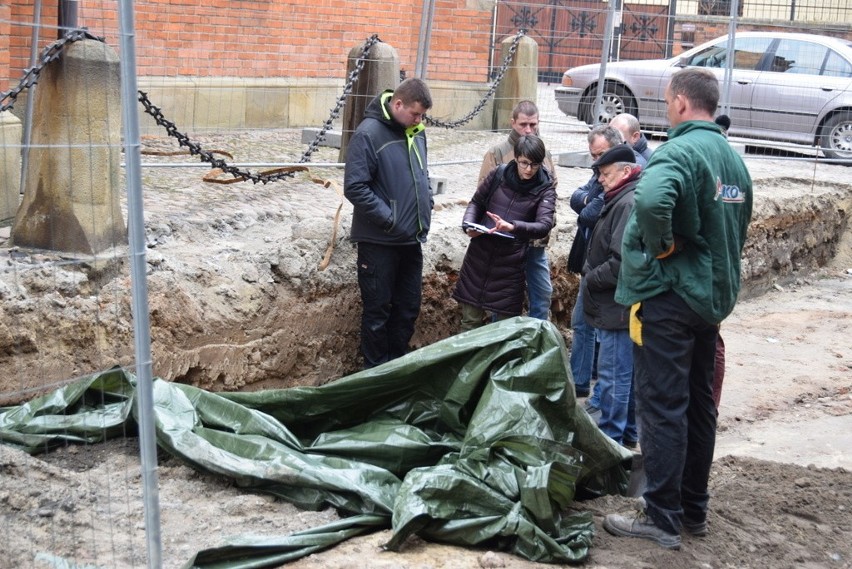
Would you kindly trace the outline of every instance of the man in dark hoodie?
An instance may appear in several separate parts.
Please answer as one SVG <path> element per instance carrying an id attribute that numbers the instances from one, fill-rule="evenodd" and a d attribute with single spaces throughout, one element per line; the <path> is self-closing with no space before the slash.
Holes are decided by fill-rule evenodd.
<path id="1" fill-rule="evenodd" d="M 636 117 L 628 113 L 622 113 L 617 115 L 610 120 L 609 125 L 615 127 L 622 135 L 627 143 L 629 144 L 636 154 L 636 161 L 639 165 L 644 167 L 650 159 L 653 151 L 648 145 L 648 141 L 640 129 L 640 123 Z"/>
<path id="2" fill-rule="evenodd" d="M 344 179 L 344 195 L 354 205 L 350 239 L 357 245 L 357 273 L 363 308 L 361 326 L 361 348 L 365 368 L 374 367 L 405 354 L 420 310 L 423 260 L 421 246 L 426 240 L 430 225 L 433 201 L 429 187 L 426 136 L 422 122 L 424 115 L 432 106 L 431 94 L 426 84 L 418 78 L 405 79 L 394 91 L 387 90 L 372 101 L 365 111 L 365 116 L 348 142 Z"/>

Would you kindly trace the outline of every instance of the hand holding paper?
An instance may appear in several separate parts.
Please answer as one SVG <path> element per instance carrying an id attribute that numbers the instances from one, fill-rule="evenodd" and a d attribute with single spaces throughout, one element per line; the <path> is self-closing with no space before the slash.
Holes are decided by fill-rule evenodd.
<path id="1" fill-rule="evenodd" d="M 484 234 L 496 235 L 502 237 L 514 239 L 515 238 L 513 235 L 499 231 L 495 228 L 489 228 L 483 225 L 471 222 L 464 222 L 462 227 L 466 230 L 472 230 Z"/>

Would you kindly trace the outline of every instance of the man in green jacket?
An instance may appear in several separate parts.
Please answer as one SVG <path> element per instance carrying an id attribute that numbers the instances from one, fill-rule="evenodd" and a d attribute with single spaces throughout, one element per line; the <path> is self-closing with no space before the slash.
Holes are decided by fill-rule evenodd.
<path id="1" fill-rule="evenodd" d="M 712 393 L 715 348 L 719 323 L 733 310 L 740 287 L 740 260 L 752 211 L 752 180 L 740 156 L 733 150 L 713 120 L 719 101 L 719 82 L 709 69 L 687 68 L 673 75 L 665 94 L 669 122 L 668 141 L 654 152 L 635 191 L 634 207 L 623 237 L 621 270 L 615 296 L 616 301 L 631 308 L 630 330 L 634 345 L 636 412 L 647 484 L 644 494 L 645 512 L 635 516 L 607 515 L 603 527 L 615 535 L 649 539 L 666 548 L 679 549 L 681 530 L 700 537 L 707 534 L 708 482 L 715 446 L 716 413 Z"/>

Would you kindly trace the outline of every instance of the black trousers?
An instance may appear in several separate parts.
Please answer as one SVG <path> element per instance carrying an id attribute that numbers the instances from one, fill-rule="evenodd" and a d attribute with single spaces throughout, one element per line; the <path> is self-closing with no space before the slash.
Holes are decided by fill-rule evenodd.
<path id="1" fill-rule="evenodd" d="M 423 256 L 420 244 L 394 246 L 369 243 L 358 243 L 357 272 L 363 308 L 361 326 L 361 350 L 364 360 L 364 368 L 371 368 L 401 356 L 407 352 L 421 304 Z"/>
<path id="2" fill-rule="evenodd" d="M 642 302 L 640 317 L 642 324 L 642 346 L 634 345 L 636 417 L 638 422 L 647 484 L 644 495 L 647 514 L 659 528 L 679 535 L 684 520 L 693 523 L 705 522 L 709 498 L 708 481 L 715 447 L 716 413 L 712 392 L 718 326 L 704 321 L 675 293 L 667 292 Z"/>

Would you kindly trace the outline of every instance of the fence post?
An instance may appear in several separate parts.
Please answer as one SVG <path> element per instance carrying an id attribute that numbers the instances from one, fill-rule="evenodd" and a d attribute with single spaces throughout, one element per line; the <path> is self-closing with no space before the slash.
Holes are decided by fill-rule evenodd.
<path id="1" fill-rule="evenodd" d="M 536 102 L 537 98 L 538 74 L 538 44 L 526 35 L 521 37 L 514 57 L 495 92 L 492 120 L 492 129 L 502 129 L 507 128 L 510 122 L 512 110 L 519 101 L 526 99 Z M 501 41 L 501 64 L 505 59 L 514 40 L 514 36 L 509 36 Z"/>
<path id="2" fill-rule="evenodd" d="M 80 40 L 65 47 L 61 58 L 45 66 L 35 97 L 32 136 L 23 201 L 17 212 L 11 234 L 11 244 L 18 246 L 73 253 L 96 254 L 113 246 L 127 243 L 127 235 L 120 207 L 121 123 L 119 59 L 115 51 L 104 43 L 93 40 Z"/>
<path id="3" fill-rule="evenodd" d="M 601 54 L 601 63 L 599 69 L 599 74 L 595 100 L 594 115 L 594 126 L 602 123 L 601 117 L 603 110 L 603 106 L 602 102 L 605 83 L 606 66 L 610 58 L 614 27 L 616 18 L 616 2 L 611 2 L 607 11 L 607 15 L 604 33 L 604 42 Z"/>
<path id="4" fill-rule="evenodd" d="M 368 53 L 367 58 L 344 108 L 340 148 L 338 162 L 344 162 L 349 138 L 363 118 L 365 109 L 375 96 L 387 89 L 393 89 L 399 84 L 400 74 L 400 61 L 396 50 L 391 46 L 382 42 L 373 45 Z M 347 61 L 347 79 L 354 69 L 362 50 L 363 46 L 358 46 L 351 49 Z"/>
<path id="5" fill-rule="evenodd" d="M 21 161 L 20 144 L 22 133 L 22 125 L 20 120 L 9 111 L 0 112 L 0 222 L 13 218 L 18 208 L 20 197 L 20 173 Z"/>

